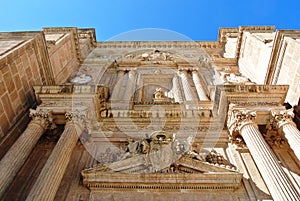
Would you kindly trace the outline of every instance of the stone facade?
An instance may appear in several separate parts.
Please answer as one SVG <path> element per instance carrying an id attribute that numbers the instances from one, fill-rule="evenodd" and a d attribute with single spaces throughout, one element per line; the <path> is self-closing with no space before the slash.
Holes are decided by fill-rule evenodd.
<path id="1" fill-rule="evenodd" d="M 140 41 L 96 42 L 95 29 L 61 28 L 43 28 L 41 32 L 0 33 L 0 170 L 0 200 L 200 200 L 300 200 L 300 148 L 299 113 L 300 76 L 299 31 L 275 30 L 274 26 L 243 26 L 238 28 L 220 28 L 218 41 L 212 42 L 172 41 Z"/>

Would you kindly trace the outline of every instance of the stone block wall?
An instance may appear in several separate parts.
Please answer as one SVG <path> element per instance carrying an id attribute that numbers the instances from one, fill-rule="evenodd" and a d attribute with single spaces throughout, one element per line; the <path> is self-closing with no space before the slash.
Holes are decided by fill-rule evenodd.
<path id="1" fill-rule="evenodd" d="M 49 58 L 52 66 L 54 78 L 56 84 L 62 84 L 67 81 L 68 78 L 78 69 L 79 63 L 79 57 L 77 57 L 77 32 L 75 28 L 66 29 L 66 30 L 58 28 L 47 28 L 43 30 L 44 32 L 49 54 Z"/>
<path id="2" fill-rule="evenodd" d="M 0 43 L 1 47 L 0 52 L 0 137 L 3 137 L 17 122 L 27 111 L 29 107 L 33 107 L 35 104 L 35 98 L 32 86 L 34 85 L 49 84 L 53 83 L 53 78 L 50 67 L 50 63 L 45 62 L 44 56 L 47 52 L 46 51 L 43 35 L 38 32 L 26 32 L 22 33 L 0 33 Z"/>

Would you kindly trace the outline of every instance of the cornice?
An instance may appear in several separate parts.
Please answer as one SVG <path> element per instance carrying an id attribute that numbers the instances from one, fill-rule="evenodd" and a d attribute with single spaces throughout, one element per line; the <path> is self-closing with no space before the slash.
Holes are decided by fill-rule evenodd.
<path id="1" fill-rule="evenodd" d="M 215 49 L 218 48 L 222 48 L 222 46 L 219 42 L 213 41 L 215 42 L 209 42 L 189 41 L 112 41 L 110 42 L 98 42 L 97 45 L 98 48 L 143 48 L 145 49 L 150 48 L 148 49 L 155 48 L 165 49 L 176 48 L 188 49 L 191 48 L 211 48 Z"/>
<path id="2" fill-rule="evenodd" d="M 237 36 L 239 29 L 237 28 L 219 28 L 218 39 L 219 42 L 222 43 L 226 43 L 226 35 L 231 34 L 236 34 Z"/>
<path id="3" fill-rule="evenodd" d="M 79 39 L 87 38 L 90 39 L 91 45 L 92 47 L 96 47 L 97 45 L 96 37 L 96 33 L 94 28 L 85 28 L 83 29 L 79 29 L 77 30 Z"/>

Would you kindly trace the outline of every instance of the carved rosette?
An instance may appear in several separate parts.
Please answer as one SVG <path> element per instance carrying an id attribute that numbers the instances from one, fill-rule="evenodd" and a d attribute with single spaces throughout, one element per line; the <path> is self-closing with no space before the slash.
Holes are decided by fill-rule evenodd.
<path id="1" fill-rule="evenodd" d="M 42 126 L 45 130 L 49 125 L 51 128 L 55 128 L 55 125 L 53 121 L 54 119 L 52 115 L 52 111 L 50 110 L 45 110 L 38 108 L 36 110 L 32 109 L 30 109 L 29 117 L 33 118 L 32 119 L 31 123 L 35 123 Z"/>
<path id="2" fill-rule="evenodd" d="M 293 109 L 289 109 L 287 110 L 271 110 L 271 113 L 273 117 L 271 120 L 271 125 L 272 123 L 273 127 L 279 129 L 286 124 L 291 124 L 291 125 L 296 127 L 295 123 L 293 121 L 294 116 Z"/>
<path id="3" fill-rule="evenodd" d="M 231 115 L 231 119 L 230 117 L 227 124 L 231 135 L 234 139 L 240 134 L 244 126 L 251 124 L 257 126 L 255 123 L 256 116 L 256 112 L 251 110 L 239 110 L 233 109 Z"/>

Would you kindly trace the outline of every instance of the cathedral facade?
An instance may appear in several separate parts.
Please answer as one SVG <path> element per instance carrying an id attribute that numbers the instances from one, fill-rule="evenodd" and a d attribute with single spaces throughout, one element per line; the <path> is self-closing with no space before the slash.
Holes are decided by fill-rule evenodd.
<path id="1" fill-rule="evenodd" d="M 73 27 L 47 28 L 33 32 L 14 32 L 0 33 L 0 200 L 91 200 L 237 200 L 300 200 L 300 30 L 277 30 L 272 26 L 242 26 L 237 28 L 219 28 L 218 41 L 118 41 L 96 42 L 95 29 L 82 29 Z"/>

